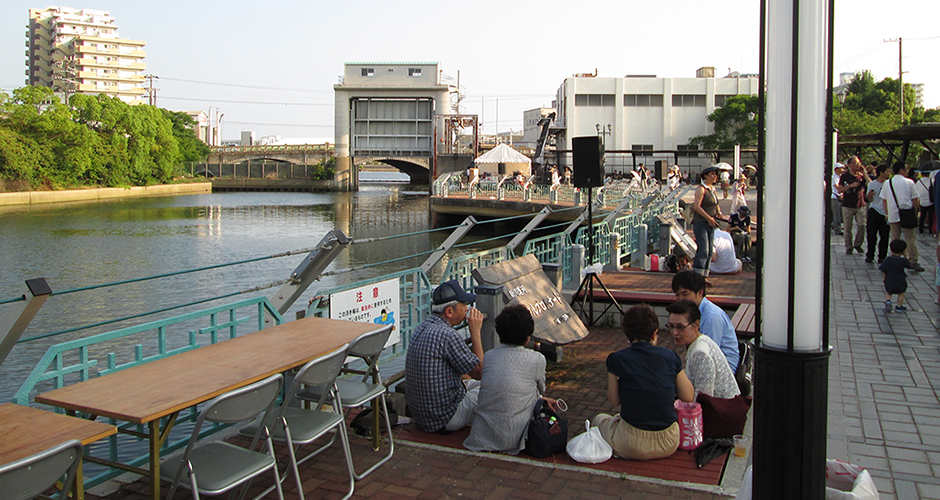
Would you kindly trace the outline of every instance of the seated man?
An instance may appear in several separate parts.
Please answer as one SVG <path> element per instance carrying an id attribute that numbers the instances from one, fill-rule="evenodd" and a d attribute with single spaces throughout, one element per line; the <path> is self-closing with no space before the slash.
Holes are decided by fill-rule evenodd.
<path id="1" fill-rule="evenodd" d="M 731 214 L 729 221 L 729 230 L 735 245 L 736 254 L 738 258 L 742 259 L 742 262 L 751 262 L 750 252 L 752 244 L 751 235 L 751 225 L 750 210 L 746 205 L 742 205 L 735 213 Z"/>
<path id="2" fill-rule="evenodd" d="M 691 300 L 699 307 L 701 314 L 700 332 L 713 340 L 719 347 L 727 360 L 732 373 L 735 373 L 739 362 L 740 354 L 736 333 L 728 315 L 705 297 L 705 278 L 694 271 L 683 271 L 675 275 L 672 281 L 672 288 L 678 300 Z"/>
<path id="3" fill-rule="evenodd" d="M 465 385 L 462 379 L 466 375 L 475 380 L 480 380 L 482 373 L 483 350 L 481 340 L 482 313 L 468 304 L 475 302 L 476 294 L 465 292 L 456 279 L 437 286 L 432 295 L 432 314 L 415 329 L 407 352 L 405 373 L 407 386 L 406 401 L 412 415 L 421 429 L 427 432 L 454 431 L 470 424 L 479 395 L 479 383 L 475 382 Z M 465 320 L 468 322 L 471 344 L 469 348 L 454 328 Z"/>
<path id="4" fill-rule="evenodd" d="M 720 274 L 733 274 L 741 271 L 743 265 L 741 260 L 736 258 L 734 244 L 731 234 L 716 228 L 714 234 L 712 262 L 709 268 L 711 273 Z"/>

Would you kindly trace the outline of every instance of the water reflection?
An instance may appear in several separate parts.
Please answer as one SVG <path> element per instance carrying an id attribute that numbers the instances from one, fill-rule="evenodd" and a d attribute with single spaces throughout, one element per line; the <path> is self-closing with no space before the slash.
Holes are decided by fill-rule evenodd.
<path id="1" fill-rule="evenodd" d="M 14 297 L 26 279 L 45 277 L 54 292 L 256 258 L 315 246 L 327 232 L 335 227 L 356 239 L 423 231 L 429 228 L 427 188 L 403 185 L 364 185 L 359 193 L 222 193 L 54 205 L 0 211 L 0 300 Z M 98 290 L 51 296 L 22 338 L 30 337 L 240 291 L 287 278 L 305 254 L 296 255 Z M 314 284 L 292 309 L 296 310 L 320 289 L 420 265 L 425 255 L 368 269 L 363 266 L 432 250 L 445 239 L 447 231 L 371 243 L 353 243 L 329 268 L 350 271 L 326 277 Z M 0 370 L 0 400 L 9 400 L 49 345 L 145 321 L 138 320 L 60 335 L 53 338 L 18 344 Z M 274 293 L 266 290 L 220 301 L 225 302 Z M 146 320 L 179 314 L 184 311 L 173 311 Z M 203 304 L 188 310 L 204 308 L 214 304 Z M 476 251 L 473 246 L 461 252 Z"/>

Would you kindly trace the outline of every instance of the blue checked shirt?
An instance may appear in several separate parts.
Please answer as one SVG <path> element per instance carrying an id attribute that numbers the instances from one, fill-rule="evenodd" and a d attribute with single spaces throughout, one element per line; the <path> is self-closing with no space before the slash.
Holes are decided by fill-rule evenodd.
<path id="1" fill-rule="evenodd" d="M 435 432 L 444 427 L 453 416 L 466 391 L 460 376 L 468 373 L 479 364 L 479 360 L 448 322 L 436 314 L 432 314 L 418 326 L 413 334 L 407 353 L 406 362 L 406 379 L 407 383 L 406 400 L 411 413 L 421 429 L 427 432 Z"/>

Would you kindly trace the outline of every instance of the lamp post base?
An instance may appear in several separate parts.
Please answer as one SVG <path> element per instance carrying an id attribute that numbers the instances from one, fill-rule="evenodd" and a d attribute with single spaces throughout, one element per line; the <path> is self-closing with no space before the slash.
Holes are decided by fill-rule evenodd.
<path id="1" fill-rule="evenodd" d="M 760 346 L 756 349 L 755 376 L 755 393 L 753 465 L 753 499 L 784 499 L 823 500 L 825 496 L 825 477 L 827 437 L 828 367 L 831 349 L 811 353 L 789 352 Z"/>

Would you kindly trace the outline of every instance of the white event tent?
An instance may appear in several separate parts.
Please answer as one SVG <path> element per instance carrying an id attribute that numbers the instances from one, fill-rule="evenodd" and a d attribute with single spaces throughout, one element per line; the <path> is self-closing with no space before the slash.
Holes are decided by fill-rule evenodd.
<path id="1" fill-rule="evenodd" d="M 482 172 L 488 172 L 494 174 L 512 174 L 517 171 L 521 172 L 526 177 L 531 176 L 531 160 L 526 156 L 505 144 L 499 144 L 493 149 L 478 157 L 474 161 L 475 165 Z M 500 168 L 501 164 L 505 166 Z"/>

